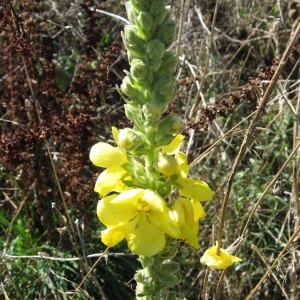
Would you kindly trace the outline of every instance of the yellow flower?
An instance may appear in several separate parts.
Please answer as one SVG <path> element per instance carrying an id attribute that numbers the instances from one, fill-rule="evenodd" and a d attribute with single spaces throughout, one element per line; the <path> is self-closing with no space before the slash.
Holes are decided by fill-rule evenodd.
<path id="1" fill-rule="evenodd" d="M 199 223 L 199 219 L 204 217 L 205 213 L 202 206 L 200 202 L 197 202 L 197 204 L 192 204 L 192 201 L 186 198 L 179 198 L 174 201 L 171 207 L 172 213 L 172 217 L 178 224 L 180 228 L 181 232 L 181 236 L 180 238 L 192 246 L 197 249 L 199 248 L 198 239 Z"/>
<path id="2" fill-rule="evenodd" d="M 124 238 L 127 240 L 128 246 L 131 251 L 139 255 L 148 256 L 152 256 L 163 250 L 165 246 L 166 240 L 165 233 L 174 238 L 180 238 L 180 230 L 176 222 L 170 216 L 170 210 L 166 205 L 165 201 L 157 194 L 151 190 L 138 189 L 129 190 L 117 195 L 108 196 L 99 201 L 97 209 L 97 214 L 100 220 L 108 228 L 102 232 L 101 236 L 103 243 L 110 247 L 114 246 Z"/>
<path id="3" fill-rule="evenodd" d="M 221 248 L 220 251 L 220 255 L 217 254 L 217 250 L 218 242 L 216 242 L 216 246 L 212 247 L 207 250 L 206 251 L 200 260 L 202 264 L 212 268 L 219 269 L 224 269 L 232 265 L 236 262 L 241 262 L 242 260 L 241 259 L 230 254 L 225 250 Z"/>
<path id="4" fill-rule="evenodd" d="M 178 134 L 174 138 L 169 145 L 161 147 L 164 154 L 159 159 L 157 168 L 159 172 L 167 176 L 170 176 L 174 174 L 178 174 L 179 175 L 175 182 L 178 188 L 181 195 L 185 197 L 190 198 L 196 201 L 209 201 L 212 197 L 212 192 L 208 185 L 205 182 L 188 178 L 187 177 L 189 172 L 188 165 L 187 157 L 184 153 L 179 151 L 181 143 L 184 138 L 183 135 Z"/>
<path id="5" fill-rule="evenodd" d="M 105 196 L 112 191 L 122 191 L 127 189 L 125 185 L 121 181 L 126 175 L 126 171 L 122 168 L 121 164 L 128 162 L 127 156 L 125 152 L 121 148 L 112 146 L 106 143 L 100 142 L 92 147 L 90 151 L 90 159 L 94 165 L 107 169 L 102 172 L 99 176 L 95 185 L 94 190 L 100 194 L 101 196 Z"/>
<path id="6" fill-rule="evenodd" d="M 171 157 L 176 163 L 176 168 L 173 168 L 175 173 L 179 174 L 182 177 L 187 177 L 189 171 L 188 167 L 188 163 L 186 155 L 182 152 L 179 151 L 181 144 L 181 143 L 184 138 L 184 136 L 178 133 L 170 143 L 169 145 L 165 146 L 162 147 L 162 151 L 164 152 L 163 157 L 169 157 L 169 161 Z M 160 171 L 158 168 L 158 171 L 165 175 L 170 176 L 169 174 L 165 173 L 163 168 L 162 167 Z"/>

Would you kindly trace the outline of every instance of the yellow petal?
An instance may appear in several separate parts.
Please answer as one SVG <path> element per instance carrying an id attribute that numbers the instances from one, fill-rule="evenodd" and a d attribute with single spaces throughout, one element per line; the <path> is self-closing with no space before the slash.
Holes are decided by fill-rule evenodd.
<path id="1" fill-rule="evenodd" d="M 116 143 L 117 145 L 118 143 L 118 139 L 119 131 L 116 127 L 112 127 L 112 131 L 113 137 Z"/>
<path id="2" fill-rule="evenodd" d="M 186 198 L 179 198 L 174 201 L 174 202 L 171 207 L 172 211 L 175 213 L 175 217 L 177 222 L 180 226 L 187 224 L 189 227 L 193 227 L 194 221 L 194 213 L 192 205 L 190 200 Z"/>
<path id="3" fill-rule="evenodd" d="M 164 231 L 160 228 L 159 228 L 148 221 L 146 217 L 146 213 L 141 213 L 140 216 L 131 222 L 128 223 L 125 230 L 125 234 L 128 244 L 129 249 L 134 253 L 139 255 L 148 256 L 153 256 L 164 249 L 166 241 Z"/>
<path id="4" fill-rule="evenodd" d="M 206 216 L 206 214 L 201 203 L 198 201 L 196 201 L 192 199 L 191 201 L 192 207 L 193 205 L 194 215 L 194 221 L 198 220 Z"/>
<path id="5" fill-rule="evenodd" d="M 144 195 L 142 198 L 143 202 L 144 201 L 148 204 L 151 209 L 151 211 L 148 215 L 148 220 L 153 224 L 160 228 L 167 234 L 171 236 L 171 237 L 178 238 L 180 237 L 180 230 L 178 224 L 174 220 L 170 218 L 170 214 L 169 213 L 170 209 L 167 207 L 165 202 L 163 198 L 152 190 L 146 189 Z"/>
<path id="6" fill-rule="evenodd" d="M 179 177 L 176 181 L 179 187 L 179 191 L 181 195 L 186 197 L 191 198 L 197 201 L 207 201 L 211 199 L 212 197 L 212 192 L 208 185 L 205 182 L 191 179 L 189 178 L 185 178 Z"/>
<path id="7" fill-rule="evenodd" d="M 98 193 L 103 197 L 107 195 L 109 193 L 113 191 L 117 191 L 120 187 L 120 180 L 124 178 L 126 175 L 126 171 L 119 166 L 115 166 L 117 167 L 112 167 L 103 171 L 99 176 L 95 184 L 95 186 L 94 191 Z"/>
<path id="8" fill-rule="evenodd" d="M 195 248 L 197 249 L 199 248 L 198 237 L 198 233 L 199 227 L 198 220 L 194 221 L 194 214 L 193 207 L 190 200 L 185 198 L 179 198 L 174 201 L 174 202 L 171 207 L 171 209 L 173 213 L 173 215 L 179 226 L 181 231 L 181 235 L 180 238 L 187 243 L 191 245 Z"/>
<path id="9" fill-rule="evenodd" d="M 185 178 L 186 177 L 187 177 L 189 173 L 188 162 L 186 155 L 182 152 L 179 152 L 175 154 L 175 158 L 179 167 L 181 177 Z"/>
<path id="10" fill-rule="evenodd" d="M 151 223 L 162 229 L 165 233 L 174 238 L 178 239 L 181 235 L 180 228 L 178 224 L 173 217 L 172 219 L 171 217 L 171 213 L 169 209 L 168 210 L 164 212 L 154 211 L 149 214 L 148 219 Z"/>
<path id="11" fill-rule="evenodd" d="M 212 268 L 219 269 L 224 269 L 232 265 L 236 262 L 241 262 L 242 260 L 241 259 L 230 254 L 225 250 L 221 248 L 220 251 L 220 255 L 217 255 L 217 246 L 218 244 L 216 242 L 216 246 L 212 247 L 207 250 L 206 251 L 200 260 L 202 264 Z"/>
<path id="12" fill-rule="evenodd" d="M 183 135 L 179 134 L 178 133 L 172 141 L 171 141 L 169 145 L 165 146 L 162 147 L 162 151 L 166 153 L 167 154 L 171 155 L 177 153 L 179 151 L 181 144 L 181 143 L 185 137 Z"/>
<path id="13" fill-rule="evenodd" d="M 150 206 L 152 211 L 155 210 L 163 212 L 165 212 L 167 211 L 167 207 L 165 202 L 163 198 L 158 194 L 155 192 L 149 189 L 147 189 L 146 191 L 145 189 L 142 199 L 144 201 Z"/>
<path id="14" fill-rule="evenodd" d="M 109 247 L 113 247 L 125 238 L 125 232 L 124 230 L 125 226 L 123 225 L 119 226 L 109 227 L 108 228 L 102 231 L 101 232 L 101 239 L 104 244 Z"/>
<path id="15" fill-rule="evenodd" d="M 198 221 L 196 222 L 194 222 L 194 228 L 191 228 L 185 225 L 184 224 L 181 228 L 182 237 L 181 237 L 185 242 L 189 244 L 196 249 L 199 249 L 199 241 L 198 236 L 199 226 Z"/>
<path id="16" fill-rule="evenodd" d="M 102 223 L 108 227 L 112 227 L 126 224 L 137 216 L 137 209 L 138 199 L 143 195 L 144 191 L 141 189 L 134 189 L 132 190 L 126 191 L 116 196 L 117 195 L 108 196 L 104 198 L 98 202 L 97 211 L 98 217 Z"/>
<path id="17" fill-rule="evenodd" d="M 100 142 L 92 146 L 92 147 L 90 151 L 90 159 L 95 166 L 106 168 L 114 166 L 121 166 L 119 165 L 128 161 L 127 158 L 126 153 L 121 149 L 102 142 Z"/>

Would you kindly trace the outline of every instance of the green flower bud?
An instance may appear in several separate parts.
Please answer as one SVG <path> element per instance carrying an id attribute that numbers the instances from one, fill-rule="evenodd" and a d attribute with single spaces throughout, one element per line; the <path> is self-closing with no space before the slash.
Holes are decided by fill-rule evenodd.
<path id="1" fill-rule="evenodd" d="M 151 98 L 158 102 L 169 103 L 170 100 L 172 100 L 176 93 L 176 81 L 174 77 L 170 76 L 162 76 L 156 83 L 153 89 L 151 96 Z"/>
<path id="2" fill-rule="evenodd" d="M 132 129 L 128 128 L 126 128 L 119 131 L 118 142 L 119 146 L 125 150 L 132 150 L 136 148 L 137 148 L 143 144 L 143 137 L 141 133 L 137 132 Z"/>
<path id="3" fill-rule="evenodd" d="M 134 7 L 137 11 L 149 11 L 151 3 L 150 0 L 131 0 L 131 2 Z"/>
<path id="4" fill-rule="evenodd" d="M 134 78 L 134 79 L 138 80 L 147 78 L 148 74 L 148 68 L 147 66 L 142 60 L 138 59 L 133 59 L 131 63 L 131 73 Z"/>
<path id="5" fill-rule="evenodd" d="M 176 262 L 169 260 L 165 262 L 164 262 L 161 267 L 161 273 L 163 276 L 164 277 L 169 276 L 167 275 L 177 273 L 180 269 L 180 265 Z"/>
<path id="6" fill-rule="evenodd" d="M 162 58 L 165 52 L 165 47 L 163 43 L 161 41 L 157 40 L 152 40 L 148 42 L 146 46 L 146 50 L 150 63 L 150 67 L 152 71 L 157 71 L 161 65 L 162 61 Z"/>
<path id="7" fill-rule="evenodd" d="M 138 14 L 134 8 L 131 2 L 129 0 L 126 4 L 126 7 L 128 18 L 131 24 L 135 24 L 136 22 L 136 18 Z"/>
<path id="8" fill-rule="evenodd" d="M 154 22 L 153 18 L 150 13 L 142 11 L 140 11 L 136 19 L 137 22 L 143 29 L 149 31 L 147 32 L 151 32 Z"/>
<path id="9" fill-rule="evenodd" d="M 124 30 L 124 41 L 132 46 L 138 46 L 142 48 L 144 45 L 143 41 L 141 39 L 138 34 L 138 31 L 137 26 L 133 25 L 125 25 Z"/>
<path id="10" fill-rule="evenodd" d="M 154 22 L 155 26 L 157 27 L 162 23 L 165 21 L 170 19 L 171 11 L 170 13 L 170 8 L 165 6 L 165 1 L 158 0 L 154 0 L 152 3 L 150 11 L 151 15 L 153 16 L 155 21 Z"/>
<path id="11" fill-rule="evenodd" d="M 144 11 L 140 12 L 136 19 L 136 24 L 138 28 L 139 34 L 139 35 L 143 40 L 147 41 L 151 39 L 153 35 L 152 30 L 152 29 L 154 22 L 152 16 L 147 12 L 142 12 Z"/>
<path id="12" fill-rule="evenodd" d="M 160 173 L 166 176 L 171 176 L 176 173 L 177 167 L 177 163 L 175 158 L 176 157 L 164 154 L 159 156 L 156 168 Z"/>
<path id="13" fill-rule="evenodd" d="M 123 41 L 126 48 L 130 54 L 138 58 L 144 58 L 145 54 L 145 52 L 144 47 L 145 49 L 144 43 L 140 36 L 138 34 L 138 28 L 134 25 L 126 25 L 124 29 L 124 33 L 122 35 Z"/>
<path id="14" fill-rule="evenodd" d="M 179 116 L 175 114 L 170 114 L 158 123 L 158 129 L 167 128 L 167 130 L 165 130 L 165 132 L 174 134 L 178 133 L 181 129 L 182 125 L 181 124 L 181 120 Z"/>
<path id="15" fill-rule="evenodd" d="M 171 142 L 171 141 L 174 137 L 173 135 L 178 133 L 181 129 L 181 121 L 179 116 L 174 114 L 170 114 L 159 122 L 158 124 L 156 133 L 155 138 L 156 147 L 166 145 Z"/>
<path id="16" fill-rule="evenodd" d="M 138 260 L 139 260 L 144 267 L 149 267 L 153 266 L 153 265 L 155 262 L 155 258 L 153 257 L 144 256 L 140 256 Z"/>
<path id="17" fill-rule="evenodd" d="M 154 38 L 159 40 L 163 42 L 166 48 L 168 48 L 172 43 L 174 39 L 175 31 L 176 24 L 172 21 L 169 21 L 162 23 L 158 28 L 155 33 Z"/>
<path id="18" fill-rule="evenodd" d="M 167 277 L 166 278 L 162 276 L 160 277 L 161 281 L 161 283 L 163 283 L 169 287 L 173 287 L 179 284 L 181 279 L 176 276 L 172 274 Z"/>
<path id="19" fill-rule="evenodd" d="M 130 103 L 124 105 L 125 111 L 125 113 L 128 119 L 135 122 L 135 128 L 139 130 L 140 132 L 144 132 L 145 130 L 145 121 L 142 115 L 140 105 L 132 103 Z"/>
<path id="20" fill-rule="evenodd" d="M 157 16 L 161 15 L 161 13 L 165 11 L 165 6 L 166 8 L 165 1 L 163 0 L 152 0 L 151 9 L 150 7 L 150 12 L 153 17 L 157 17 Z"/>
<path id="21" fill-rule="evenodd" d="M 146 120 L 149 121 L 155 121 L 159 120 L 162 114 L 162 108 L 160 104 L 155 102 L 149 102 L 145 104 L 144 104 L 142 108 L 142 111 Z"/>
<path id="22" fill-rule="evenodd" d="M 123 93 L 130 98 L 132 102 L 139 104 L 143 104 L 147 101 L 146 100 L 143 95 L 137 88 L 134 83 L 134 82 L 129 76 L 125 76 L 122 83 L 120 87 L 121 92 Z"/>
<path id="23" fill-rule="evenodd" d="M 165 51 L 165 47 L 163 43 L 161 41 L 157 40 L 152 40 L 148 42 L 146 46 L 146 51 L 150 60 L 153 60 L 157 59 L 161 60 L 164 55 Z"/>
<path id="24" fill-rule="evenodd" d="M 166 51 L 162 59 L 162 64 L 161 64 L 159 69 L 158 70 L 154 75 L 154 77 L 158 79 L 162 77 L 163 76 L 173 74 L 176 69 L 178 64 L 178 60 L 177 55 L 170 51 Z"/>
<path id="25" fill-rule="evenodd" d="M 140 107 L 136 104 L 132 103 L 128 104 L 125 104 L 124 107 L 126 116 L 129 120 L 134 121 L 135 121 L 136 117 L 141 115 Z"/>

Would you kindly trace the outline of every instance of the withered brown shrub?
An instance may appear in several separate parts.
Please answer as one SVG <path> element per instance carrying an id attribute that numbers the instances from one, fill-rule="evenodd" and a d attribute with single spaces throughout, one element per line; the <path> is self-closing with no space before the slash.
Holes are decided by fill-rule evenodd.
<path id="1" fill-rule="evenodd" d="M 107 43 L 100 43 L 106 33 L 109 18 L 91 11 L 90 7 L 102 6 L 98 1 L 85 1 L 74 10 L 75 15 L 71 14 L 64 19 L 58 12 L 46 6 L 46 2 L 31 0 L 23 0 L 13 6 L 11 1 L 4 1 L 0 16 L 0 106 L 1 122 L 0 161 L 2 172 L 0 185 L 6 191 L 6 195 L 14 201 L 21 199 L 26 195 L 27 202 L 34 203 L 36 210 L 30 218 L 40 229 L 40 233 L 47 232 L 47 239 L 50 243 L 58 234 L 54 228 L 64 224 L 57 224 L 53 216 L 52 202 L 63 216 L 65 213 L 47 148 L 51 154 L 68 208 L 78 210 L 89 236 L 90 220 L 95 217 L 93 210 L 89 209 L 98 196 L 93 191 L 97 169 L 91 165 L 88 156 L 91 145 L 100 140 L 100 136 L 104 139 L 109 136 L 111 126 L 125 122 L 122 107 L 122 102 L 112 88 L 121 81 L 117 73 L 124 68 L 125 60 L 121 59 L 111 73 L 111 66 L 121 54 L 122 46 L 119 35 L 112 36 L 117 40 Z M 74 50 L 78 53 L 74 71 L 65 91 L 59 88 L 58 71 L 53 59 L 55 55 L 71 55 Z M 13 214 L 13 206 L 1 196 L 1 204 L 7 215 Z M 76 23 L 79 16 L 83 29 Z M 72 30 L 65 29 L 66 25 L 70 26 Z M 73 36 L 76 31 L 77 37 Z"/>

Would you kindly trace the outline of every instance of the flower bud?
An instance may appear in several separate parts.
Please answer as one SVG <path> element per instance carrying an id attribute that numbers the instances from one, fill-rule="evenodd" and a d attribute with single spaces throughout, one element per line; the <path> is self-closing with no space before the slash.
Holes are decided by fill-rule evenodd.
<path id="1" fill-rule="evenodd" d="M 161 78 L 163 76 L 168 75 L 174 72 L 178 64 L 178 60 L 177 56 L 173 52 L 167 51 L 166 51 L 162 59 L 162 63 L 159 68 L 157 72 L 153 75 L 157 78 Z"/>
<path id="2" fill-rule="evenodd" d="M 128 18 L 131 24 L 135 24 L 136 22 L 137 13 L 132 4 L 129 0 L 126 4 L 126 7 Z"/>
<path id="3" fill-rule="evenodd" d="M 151 32 L 152 28 L 154 23 L 153 18 L 150 13 L 142 11 L 140 11 L 136 19 L 137 22 L 143 29 L 148 31 Z"/>
<path id="4" fill-rule="evenodd" d="M 137 88 L 138 87 L 134 86 L 134 82 L 129 76 L 125 76 L 122 83 L 120 87 L 121 92 L 123 93 L 130 98 L 132 102 L 139 104 L 142 104 L 146 102 L 146 100 L 143 95 Z"/>
<path id="5" fill-rule="evenodd" d="M 181 278 L 179 278 L 176 276 L 172 274 L 167 277 L 164 277 L 162 274 L 161 279 L 162 277 L 161 282 L 162 283 L 170 287 L 173 287 L 179 284 L 181 280 Z"/>
<path id="6" fill-rule="evenodd" d="M 164 146 L 170 143 L 173 139 L 174 138 L 174 134 L 178 133 L 181 129 L 181 122 L 180 117 L 174 114 L 170 114 L 165 118 L 161 120 L 158 124 L 156 133 L 155 137 L 155 141 L 156 147 L 163 146 Z"/>
<path id="7" fill-rule="evenodd" d="M 137 11 L 149 11 L 150 7 L 151 3 L 150 5 L 150 0 L 131 0 L 131 2 L 134 7 Z"/>
<path id="8" fill-rule="evenodd" d="M 154 36 L 154 38 L 159 40 L 163 42 L 166 48 L 168 48 L 172 43 L 174 39 L 175 31 L 176 24 L 172 21 L 169 21 L 162 23 L 158 28 Z"/>
<path id="9" fill-rule="evenodd" d="M 145 55 L 144 44 L 143 40 L 141 38 L 138 33 L 138 28 L 134 25 L 126 25 L 124 29 L 124 33 L 122 35 L 123 41 L 126 48 L 131 55 L 132 56 L 139 58 L 144 58 Z"/>
<path id="10" fill-rule="evenodd" d="M 155 258 L 153 257 L 144 256 L 140 256 L 138 260 L 141 262 L 144 267 L 149 267 L 153 266 L 153 265 L 155 262 Z"/>
<path id="11" fill-rule="evenodd" d="M 138 34 L 137 26 L 133 25 L 125 25 L 124 30 L 124 41 L 132 46 L 136 46 L 143 47 L 144 45 L 143 41 L 141 39 Z"/>
<path id="12" fill-rule="evenodd" d="M 174 156 L 170 156 L 165 154 L 159 156 L 156 168 L 160 173 L 166 176 L 171 176 L 176 173 L 177 168 L 177 164 L 176 160 Z"/>
<path id="13" fill-rule="evenodd" d="M 153 102 L 149 102 L 145 104 L 144 104 L 142 108 L 142 111 L 146 120 L 149 121 L 155 121 L 159 120 L 162 114 L 162 109 L 160 104 L 158 103 Z"/>
<path id="14" fill-rule="evenodd" d="M 145 120 L 143 117 L 141 110 L 140 105 L 139 105 L 132 102 L 124 105 L 125 111 L 125 113 L 128 119 L 135 122 L 135 126 L 138 131 L 143 132 L 145 131 Z"/>
<path id="15" fill-rule="evenodd" d="M 133 103 L 129 103 L 131 104 L 125 104 L 124 107 L 126 116 L 129 120 L 134 121 L 135 121 L 135 120 L 138 115 L 139 117 L 141 113 L 140 111 L 140 107 L 137 105 Z"/>
<path id="16" fill-rule="evenodd" d="M 181 129 L 181 120 L 179 116 L 175 114 L 169 114 L 168 116 L 161 120 L 158 124 L 157 130 L 165 132 L 167 134 L 174 134 L 178 133 Z"/>
<path id="17" fill-rule="evenodd" d="M 153 0 L 151 5 L 150 12 L 153 17 L 157 17 L 158 16 L 163 12 L 165 11 L 165 1 L 163 0 Z"/>
<path id="18" fill-rule="evenodd" d="M 132 75 L 136 80 L 143 79 L 147 78 L 148 74 L 148 68 L 147 66 L 142 60 L 138 59 L 133 59 L 131 63 L 131 73 Z"/>
<path id="19" fill-rule="evenodd" d="M 141 133 L 137 132 L 132 129 L 128 128 L 126 128 L 121 130 L 120 131 L 118 137 L 118 142 L 119 146 L 125 150 L 133 150 L 134 148 L 138 148 L 143 142 L 143 137 Z"/>
<path id="20" fill-rule="evenodd" d="M 150 60 L 154 60 L 158 59 L 161 60 L 164 55 L 165 51 L 165 47 L 163 43 L 161 41 L 157 40 L 152 40 L 148 42 L 146 46 L 146 51 Z"/>
<path id="21" fill-rule="evenodd" d="M 168 260 L 162 264 L 161 269 L 161 274 L 166 276 L 173 273 L 177 273 L 180 269 L 180 265 L 176 262 L 169 260 Z"/>
<path id="22" fill-rule="evenodd" d="M 155 23 L 156 27 L 157 27 L 163 23 L 169 21 L 171 16 L 171 10 L 170 6 L 166 6 L 162 9 L 160 9 L 160 5 L 161 7 L 163 1 L 157 0 L 155 1 L 154 1 L 152 5 L 153 9 L 153 13 L 149 12 L 154 16 L 155 13 Z M 159 2 L 161 3 L 158 3 Z"/>
<path id="23" fill-rule="evenodd" d="M 158 80 L 153 89 L 151 96 L 151 98 L 158 102 L 168 103 L 171 99 L 172 100 L 176 93 L 176 82 L 174 77 L 170 76 L 163 76 Z"/>

